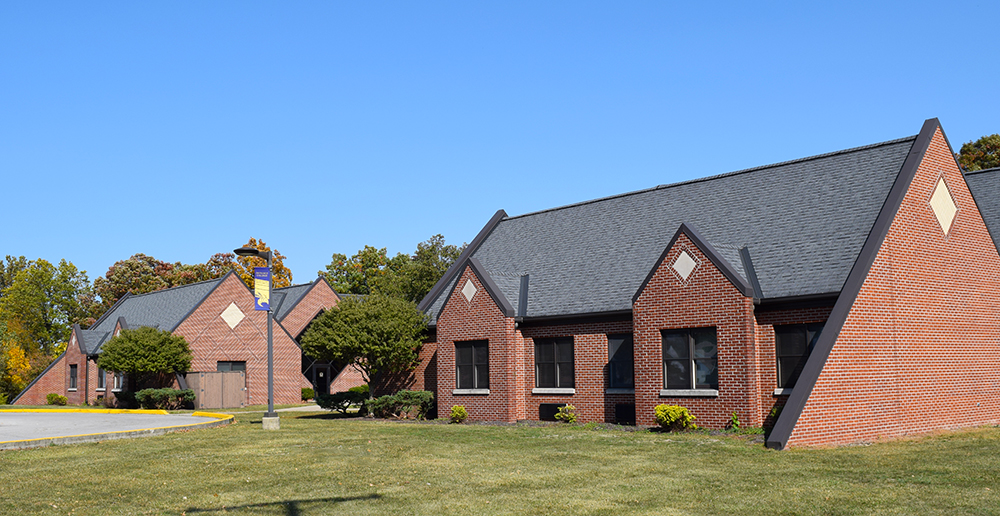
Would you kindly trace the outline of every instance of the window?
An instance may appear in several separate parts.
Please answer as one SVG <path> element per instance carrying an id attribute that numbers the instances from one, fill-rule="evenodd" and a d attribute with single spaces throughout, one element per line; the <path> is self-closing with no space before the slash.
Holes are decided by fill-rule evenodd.
<path id="1" fill-rule="evenodd" d="M 793 388 L 823 328 L 824 323 L 813 323 L 811 324 L 802 324 L 774 326 L 775 338 L 778 388 Z"/>
<path id="2" fill-rule="evenodd" d="M 246 361 L 218 361 L 217 364 L 217 372 L 246 371 Z"/>
<path id="3" fill-rule="evenodd" d="M 119 391 L 123 390 L 126 384 L 124 373 L 114 373 L 113 382 L 113 391 Z"/>
<path id="4" fill-rule="evenodd" d="M 572 337 L 535 339 L 535 360 L 536 368 L 535 375 L 537 388 L 574 388 L 574 354 Z"/>
<path id="5" fill-rule="evenodd" d="M 619 334 L 617 335 L 608 335 L 609 361 L 609 388 L 618 389 L 634 389 L 633 348 L 633 338 L 632 334 Z"/>
<path id="6" fill-rule="evenodd" d="M 78 381 L 78 364 L 71 364 L 69 374 L 69 390 L 76 390 Z"/>
<path id="7" fill-rule="evenodd" d="M 680 330 L 662 330 L 664 385 L 665 389 L 709 389 L 718 390 L 717 343 L 716 328 L 707 328 Z"/>
<path id="8" fill-rule="evenodd" d="M 456 360 L 456 389 L 489 389 L 489 352 L 487 340 L 477 341 L 455 342 Z"/>
<path id="9" fill-rule="evenodd" d="M 97 390 L 106 390 L 106 371 L 102 368 L 98 368 L 97 375 Z"/>

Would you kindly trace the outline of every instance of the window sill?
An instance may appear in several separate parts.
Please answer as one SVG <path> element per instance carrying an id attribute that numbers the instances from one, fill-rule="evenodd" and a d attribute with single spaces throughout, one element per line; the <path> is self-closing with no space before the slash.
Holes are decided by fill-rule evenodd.
<path id="1" fill-rule="evenodd" d="M 112 392 L 122 392 L 122 389 L 112 389 Z"/>
<path id="2" fill-rule="evenodd" d="M 69 387 L 68 392 L 77 392 L 78 389 L 76 388 L 70 388 Z"/>
<path id="3" fill-rule="evenodd" d="M 536 394 L 563 395 L 574 395 L 577 389 L 573 388 L 535 388 L 532 390 L 532 394 Z"/>
<path id="4" fill-rule="evenodd" d="M 490 395 L 490 389 L 454 389 L 452 392 L 453 395 Z"/>
<path id="5" fill-rule="evenodd" d="M 100 392 L 104 392 L 107 390 L 104 388 L 98 388 L 94 390 L 96 390 L 96 391 Z"/>
<path id="6" fill-rule="evenodd" d="M 635 394 L 634 388 L 609 388 L 605 390 L 605 394 L 611 395 L 618 394 Z"/>
<path id="7" fill-rule="evenodd" d="M 717 389 L 662 389 L 659 393 L 659 397 L 718 397 L 719 393 Z"/>
<path id="8" fill-rule="evenodd" d="M 783 396 L 791 395 L 792 393 L 792 388 L 776 388 L 773 392 L 774 397 L 775 396 Z"/>

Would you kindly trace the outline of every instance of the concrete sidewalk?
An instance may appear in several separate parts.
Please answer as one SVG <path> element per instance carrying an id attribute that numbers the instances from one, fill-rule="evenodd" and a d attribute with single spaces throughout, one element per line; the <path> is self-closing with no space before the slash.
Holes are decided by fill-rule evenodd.
<path id="1" fill-rule="evenodd" d="M 87 442 L 152 435 L 159 435 L 183 429 L 204 428 L 230 423 L 233 418 L 207 413 L 183 414 L 168 414 L 163 411 L 105 411 L 80 409 L 76 410 L 34 410 L 30 411 L 0 410 L 0 450 L 82 442 Z"/>

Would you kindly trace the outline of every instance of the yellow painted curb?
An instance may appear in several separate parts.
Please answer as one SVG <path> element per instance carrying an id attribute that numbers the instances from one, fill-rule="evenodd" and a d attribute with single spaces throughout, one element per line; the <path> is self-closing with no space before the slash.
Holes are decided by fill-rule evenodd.
<path id="1" fill-rule="evenodd" d="M 225 414 L 206 412 L 200 412 L 196 411 L 191 414 L 192 416 L 199 417 L 213 417 L 219 419 L 233 419 L 236 417 L 232 414 Z"/>

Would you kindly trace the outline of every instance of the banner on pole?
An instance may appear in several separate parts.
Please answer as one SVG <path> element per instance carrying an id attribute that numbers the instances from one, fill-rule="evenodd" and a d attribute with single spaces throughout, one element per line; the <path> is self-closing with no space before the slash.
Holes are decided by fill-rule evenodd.
<path id="1" fill-rule="evenodd" d="M 267 267 L 254 267 L 254 282 L 255 310 L 260 311 L 270 311 L 269 298 L 271 278 L 271 270 Z"/>

